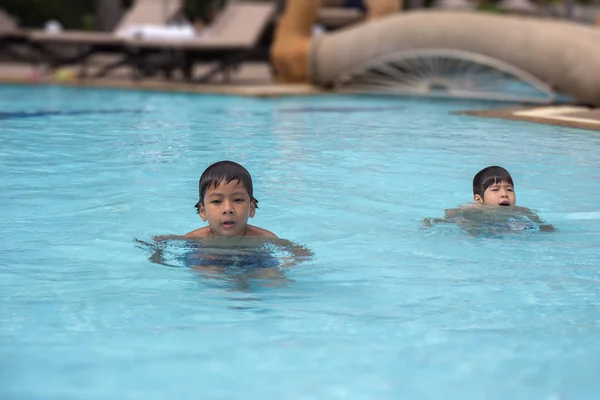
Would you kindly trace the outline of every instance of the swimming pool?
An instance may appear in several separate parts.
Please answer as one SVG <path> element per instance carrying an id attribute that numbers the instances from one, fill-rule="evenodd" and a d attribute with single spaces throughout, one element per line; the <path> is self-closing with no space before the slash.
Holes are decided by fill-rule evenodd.
<path id="1" fill-rule="evenodd" d="M 151 399 L 180 398 L 373 399 L 377 398 L 462 399 L 590 399 L 600 394 L 600 198 L 595 187 L 600 170 L 600 136 L 593 132 L 512 121 L 489 120 L 450 114 L 455 110 L 482 108 L 479 103 L 345 96 L 264 99 L 68 88 L 1 86 L 0 91 L 1 196 L 0 265 L 0 399 Z M 243 285 L 227 274 L 212 280 L 186 267 L 172 268 L 148 261 L 148 252 L 136 245 L 134 238 L 150 241 L 155 234 L 182 234 L 203 225 L 195 212 L 198 176 L 210 163 L 224 158 L 240 162 L 252 173 L 260 208 L 251 222 L 312 250 L 315 256 L 273 278 L 247 278 Z M 451 227 L 423 228 L 422 221 L 471 200 L 471 178 L 482 167 L 497 164 L 507 167 L 515 180 L 518 204 L 535 209 L 543 219 L 559 228 L 557 232 L 473 237 Z"/>

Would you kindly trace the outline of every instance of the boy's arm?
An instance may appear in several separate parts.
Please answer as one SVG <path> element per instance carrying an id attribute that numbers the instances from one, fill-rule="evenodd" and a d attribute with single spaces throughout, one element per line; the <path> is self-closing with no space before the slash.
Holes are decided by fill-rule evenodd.
<path id="1" fill-rule="evenodd" d="M 135 242 L 139 244 L 137 246 L 145 250 L 152 249 L 152 254 L 148 258 L 150 262 L 171 267 L 175 267 L 174 266 L 166 263 L 163 254 L 163 250 L 160 245 L 161 241 L 165 241 L 168 236 L 154 237 L 156 243 L 150 243 L 140 239 L 134 238 Z"/>
<path id="2" fill-rule="evenodd" d="M 449 220 L 445 218 L 440 218 L 434 217 L 432 218 L 424 218 L 423 222 L 422 222 L 425 227 L 431 227 L 435 224 L 445 223 L 449 223 L 450 222 Z"/>
<path id="3" fill-rule="evenodd" d="M 539 227 L 540 231 L 545 232 L 553 232 L 558 230 L 551 224 L 540 224 Z"/>
<path id="4" fill-rule="evenodd" d="M 303 261 L 307 260 L 311 260 L 314 254 L 311 250 L 303 246 L 296 244 L 284 239 L 280 243 L 285 245 L 292 255 L 289 257 L 285 257 L 283 263 L 279 264 L 279 268 L 288 268 L 296 265 Z"/>
<path id="5" fill-rule="evenodd" d="M 435 224 L 459 222 L 456 220 L 459 218 L 464 218 L 463 212 L 462 212 L 464 208 L 456 208 L 452 209 L 446 209 L 445 212 L 444 218 L 439 218 L 435 217 L 431 218 L 425 218 L 423 221 L 423 225 L 426 227 L 431 227 Z"/>
<path id="6" fill-rule="evenodd" d="M 532 222 L 538 225 L 539 230 L 543 232 L 552 232 L 558 230 L 551 224 L 546 223 L 533 211 L 525 208 L 527 216 L 531 221 Z"/>
<path id="7" fill-rule="evenodd" d="M 446 209 L 444 218 L 447 219 L 458 218 L 456 217 L 462 216 L 462 209 L 460 208 L 454 208 L 452 209 Z"/>

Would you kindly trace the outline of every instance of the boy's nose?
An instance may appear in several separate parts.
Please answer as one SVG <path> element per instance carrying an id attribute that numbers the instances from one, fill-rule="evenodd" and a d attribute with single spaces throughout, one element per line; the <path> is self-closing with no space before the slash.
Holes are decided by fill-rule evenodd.
<path id="1" fill-rule="evenodd" d="M 225 201 L 224 206 L 222 212 L 224 214 L 229 214 L 233 213 L 233 208 L 230 203 L 226 202 Z"/>

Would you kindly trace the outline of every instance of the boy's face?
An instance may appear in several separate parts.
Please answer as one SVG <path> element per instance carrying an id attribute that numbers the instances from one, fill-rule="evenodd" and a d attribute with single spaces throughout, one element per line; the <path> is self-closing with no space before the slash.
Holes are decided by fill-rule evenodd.
<path id="1" fill-rule="evenodd" d="M 485 190 L 483 197 L 477 194 L 474 197 L 475 202 L 486 205 L 512 206 L 516 206 L 516 195 L 513 186 L 509 183 L 505 181 L 499 181 L 501 182 L 496 182 Z"/>
<path id="2" fill-rule="evenodd" d="M 255 213 L 255 204 L 251 200 L 249 195 L 243 183 L 234 180 L 228 183 L 222 182 L 216 187 L 214 186 L 207 188 L 203 201 L 204 204 L 200 204 L 199 209 L 199 214 L 203 221 L 208 221 L 212 235 L 229 237 L 238 236 L 243 236 L 245 233 L 248 219 L 253 217 Z"/>

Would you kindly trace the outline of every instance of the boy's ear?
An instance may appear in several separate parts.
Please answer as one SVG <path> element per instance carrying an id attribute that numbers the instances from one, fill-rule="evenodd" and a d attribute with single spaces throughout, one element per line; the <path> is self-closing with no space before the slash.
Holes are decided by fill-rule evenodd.
<path id="1" fill-rule="evenodd" d="M 250 206 L 249 215 L 250 218 L 253 218 L 255 214 L 256 208 L 256 203 L 253 201 L 252 201 Z"/>
<path id="2" fill-rule="evenodd" d="M 475 194 L 474 197 L 474 201 L 477 203 L 482 204 L 484 203 L 483 200 L 482 196 L 478 195 L 480 194 Z"/>
<path id="3" fill-rule="evenodd" d="M 206 211 L 204 206 L 203 204 L 199 204 L 198 209 L 199 214 L 201 219 L 205 222 L 207 221 Z"/>

